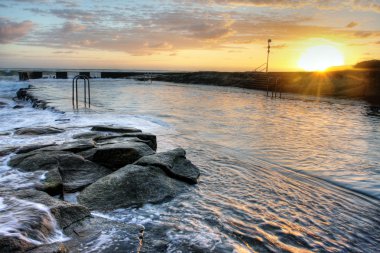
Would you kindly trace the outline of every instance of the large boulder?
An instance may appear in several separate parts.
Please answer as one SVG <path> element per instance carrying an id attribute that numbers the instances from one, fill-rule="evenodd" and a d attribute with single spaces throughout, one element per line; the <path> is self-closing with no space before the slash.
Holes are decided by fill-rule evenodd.
<path id="1" fill-rule="evenodd" d="M 15 131 L 14 134 L 19 135 L 40 135 L 55 134 L 64 132 L 66 130 L 62 129 L 53 127 L 26 127 L 24 128 L 20 128 Z"/>
<path id="2" fill-rule="evenodd" d="M 58 169 L 59 172 L 62 178 L 63 186 L 64 190 L 68 192 L 74 192 L 82 189 L 100 178 L 105 176 L 112 172 L 112 171 L 99 165 L 85 159 L 81 156 L 69 152 L 61 151 L 50 151 L 36 150 L 29 153 L 16 155 L 9 162 L 10 166 L 18 168 L 23 171 L 51 170 Z"/>
<path id="3" fill-rule="evenodd" d="M 169 177 L 160 169 L 155 167 L 146 167 L 135 165 L 128 165 L 107 176 L 100 179 L 82 191 L 78 197 L 78 202 L 92 209 L 114 209 L 133 206 L 138 206 L 147 203 L 157 203 L 173 197 L 182 190 L 185 184 Z"/>
<path id="4" fill-rule="evenodd" d="M 44 148 L 52 146 L 56 146 L 58 144 L 52 143 L 48 144 L 36 144 L 23 146 L 17 149 L 16 154 L 22 154 L 30 152 L 35 150 Z"/>
<path id="5" fill-rule="evenodd" d="M 148 133 L 138 132 L 134 132 L 136 133 L 128 133 L 120 135 L 116 135 L 100 136 L 95 137 L 94 140 L 95 141 L 100 144 L 103 143 L 107 143 L 111 142 L 116 143 L 121 143 L 129 140 L 130 139 L 136 139 L 147 144 L 148 145 L 155 151 L 157 150 L 157 139 L 155 135 Z"/>
<path id="6" fill-rule="evenodd" d="M 134 163 L 137 165 L 146 166 L 153 166 L 161 168 L 168 176 L 187 182 L 191 184 L 196 184 L 199 177 L 200 173 L 199 169 L 194 165 L 186 158 L 186 154 L 185 150 L 181 148 L 178 148 L 173 150 L 142 157 Z"/>
<path id="7" fill-rule="evenodd" d="M 79 153 L 81 155 L 87 159 L 101 165 L 114 170 L 118 169 L 126 165 L 133 163 L 142 157 L 146 155 L 151 155 L 155 153 L 148 145 L 143 142 L 137 141 L 127 141 L 122 143 L 117 143 L 105 144 L 93 149 Z"/>
<path id="8" fill-rule="evenodd" d="M 141 130 L 136 128 L 130 127 L 123 127 L 105 126 L 93 126 L 91 129 L 91 131 L 101 131 L 105 132 L 122 133 L 127 133 L 142 132 Z"/>

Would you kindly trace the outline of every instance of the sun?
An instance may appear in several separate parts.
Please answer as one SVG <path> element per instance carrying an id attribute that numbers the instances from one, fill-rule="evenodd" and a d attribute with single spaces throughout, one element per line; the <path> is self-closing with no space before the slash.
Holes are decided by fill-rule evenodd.
<path id="1" fill-rule="evenodd" d="M 316 46 L 308 48 L 301 56 L 298 63 L 299 67 L 307 71 L 323 71 L 330 67 L 335 66 L 340 66 L 344 64 L 344 57 L 342 53 L 335 47 L 328 45 L 319 45 L 321 46 Z"/>

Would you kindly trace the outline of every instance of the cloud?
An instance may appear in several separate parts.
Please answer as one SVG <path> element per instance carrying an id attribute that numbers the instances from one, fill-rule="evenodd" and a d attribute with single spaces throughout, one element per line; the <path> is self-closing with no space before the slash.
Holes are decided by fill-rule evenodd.
<path id="1" fill-rule="evenodd" d="M 86 26 L 83 25 L 70 22 L 65 22 L 62 27 L 61 31 L 64 33 L 67 33 L 78 32 L 82 31 L 86 29 Z"/>
<path id="2" fill-rule="evenodd" d="M 373 35 L 374 35 L 374 33 L 369 31 L 357 31 L 359 32 L 355 32 L 354 34 L 356 37 L 363 38 L 367 38 Z"/>
<path id="3" fill-rule="evenodd" d="M 71 9 L 65 8 L 63 9 L 54 9 L 50 10 L 50 13 L 60 18 L 66 19 L 69 20 L 76 20 L 91 21 L 95 19 L 95 15 L 91 11 L 87 11 L 79 9 Z"/>
<path id="4" fill-rule="evenodd" d="M 352 28 L 357 26 L 358 24 L 359 23 L 353 21 L 349 23 L 346 25 L 346 28 Z"/>
<path id="5" fill-rule="evenodd" d="M 10 43 L 19 39 L 23 37 L 33 28 L 34 24 L 30 21 L 25 21 L 18 23 L 16 22 L 12 22 L 6 19 L 2 18 L 0 18 L 0 43 L 3 44 Z"/>

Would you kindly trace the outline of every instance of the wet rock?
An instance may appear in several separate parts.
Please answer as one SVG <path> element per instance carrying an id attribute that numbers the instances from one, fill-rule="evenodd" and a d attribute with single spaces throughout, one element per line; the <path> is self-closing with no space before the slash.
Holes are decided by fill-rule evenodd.
<path id="1" fill-rule="evenodd" d="M 58 144 L 52 143 L 50 144 L 43 144 L 29 145 L 18 148 L 16 152 L 14 153 L 18 154 L 22 154 L 26 153 L 39 149 L 51 146 L 54 146 Z"/>
<path id="2" fill-rule="evenodd" d="M 7 148 L 0 150 L 0 157 L 2 157 L 10 154 L 16 150 L 18 149 L 15 147 L 10 147 L 8 148 Z"/>
<path id="3" fill-rule="evenodd" d="M 138 206 L 147 203 L 157 203 L 173 197 L 181 191 L 186 184 L 166 176 L 166 175 L 161 169 L 153 167 L 152 168 L 135 165 L 128 165 L 107 176 L 100 179 L 82 191 L 78 197 L 78 202 L 92 209 L 114 209 L 133 206 Z"/>
<path id="4" fill-rule="evenodd" d="M 62 178 L 58 170 L 58 168 L 49 171 L 45 174 L 44 175 L 44 179 L 41 180 L 41 183 L 36 185 L 36 189 L 47 193 L 52 196 L 58 195 L 62 195 L 63 193 L 63 185 Z"/>
<path id="5" fill-rule="evenodd" d="M 129 141 L 127 142 L 103 145 L 99 147 L 84 152 L 78 153 L 87 159 L 96 163 L 104 166 L 111 169 L 118 169 L 128 164 L 132 164 L 140 158 L 146 155 L 151 155 L 155 153 L 147 144 L 140 142 Z"/>
<path id="6" fill-rule="evenodd" d="M 124 222 L 118 222 L 98 217 L 90 217 L 92 218 L 87 218 L 68 227 L 63 231 L 67 236 L 71 238 L 69 241 L 64 242 L 67 248 L 75 252 L 85 252 L 89 249 L 99 252 L 118 252 L 122 253 L 127 252 L 139 252 L 141 247 L 142 240 L 139 236 L 143 230 L 143 226 L 135 224 L 128 224 Z"/>
<path id="7" fill-rule="evenodd" d="M 29 253 L 68 253 L 71 251 L 61 242 L 55 242 L 57 243 L 47 244 L 41 245 L 36 247 L 32 249 L 27 251 Z"/>
<path id="8" fill-rule="evenodd" d="M 106 132 L 123 133 L 127 133 L 142 132 L 141 130 L 136 128 L 130 127 L 122 127 L 104 126 L 93 126 L 91 129 L 91 131 L 99 131 Z"/>
<path id="9" fill-rule="evenodd" d="M 14 192 L 8 193 L 12 196 L 26 201 L 43 204 L 48 207 L 51 213 L 56 220 L 60 228 L 65 228 L 76 222 L 81 220 L 91 215 L 87 208 L 78 204 L 73 204 L 68 202 L 62 201 L 50 196 L 46 193 L 40 191 L 30 190 L 22 190 Z"/>
<path id="10" fill-rule="evenodd" d="M 64 130 L 62 129 L 57 128 L 53 127 L 33 127 L 29 128 L 28 127 L 24 128 L 20 128 L 15 131 L 15 134 L 20 135 L 40 135 L 55 134 L 64 132 Z"/>
<path id="11" fill-rule="evenodd" d="M 95 147 L 95 142 L 91 140 L 77 140 L 79 141 L 67 142 L 66 142 L 60 145 L 50 146 L 41 149 L 41 150 L 48 151 L 66 151 L 75 153 L 87 150 Z"/>
<path id="12" fill-rule="evenodd" d="M 105 143 L 110 141 L 111 140 L 115 142 L 122 142 L 129 139 L 130 138 L 136 138 L 144 142 L 148 145 L 154 150 L 158 149 L 157 148 L 157 139 L 155 135 L 149 133 L 137 132 L 135 133 L 129 133 L 120 135 L 102 136 L 95 137 L 94 140 L 98 143 Z"/>
<path id="13" fill-rule="evenodd" d="M 21 109 L 25 107 L 21 105 L 15 105 L 14 107 L 13 105 L 13 109 Z"/>
<path id="14" fill-rule="evenodd" d="M 71 137 L 74 139 L 94 139 L 98 137 L 112 135 L 112 133 L 98 132 L 86 132 L 82 133 L 76 134 Z"/>
<path id="15" fill-rule="evenodd" d="M 186 154 L 185 150 L 181 148 L 178 148 L 173 150 L 142 157 L 134 163 L 137 165 L 146 166 L 153 166 L 161 168 L 168 176 L 187 182 L 191 184 L 196 184 L 199 177 L 200 173 L 199 169 L 194 165 L 186 158 Z"/>
<path id="16" fill-rule="evenodd" d="M 8 104 L 4 102 L 0 101 L 0 108 L 4 108 L 4 107 L 8 106 Z"/>
<path id="17" fill-rule="evenodd" d="M 80 156 L 69 152 L 61 151 L 48 151 L 36 150 L 28 153 L 17 155 L 11 158 L 9 165 L 20 169 L 24 171 L 51 170 L 58 169 L 59 172 L 62 178 L 64 190 L 68 192 L 74 192 L 82 189 L 102 177 L 107 175 L 112 172 L 112 171 L 87 160 Z"/>
<path id="18" fill-rule="evenodd" d="M 20 252 L 24 252 L 30 249 L 35 247 L 36 246 L 32 243 L 15 236 L 6 236 L 0 235 L 0 252 L 7 253 Z"/>
<path id="19" fill-rule="evenodd" d="M 0 136 L 6 136 L 11 134 L 8 132 L 0 132 Z"/>

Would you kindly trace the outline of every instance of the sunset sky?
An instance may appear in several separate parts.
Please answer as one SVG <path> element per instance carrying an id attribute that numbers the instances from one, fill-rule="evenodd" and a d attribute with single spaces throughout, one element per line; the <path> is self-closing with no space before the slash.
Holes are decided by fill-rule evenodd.
<path id="1" fill-rule="evenodd" d="M 117 1 L 95 0 L 0 0 L 0 68 L 29 67 L 69 68 L 144 69 L 171 70 L 210 70 L 245 71 L 252 70 L 266 62 L 267 39 L 272 38 L 272 49 L 270 57 L 270 71 L 294 71 L 300 69 L 298 62 L 309 47 L 325 45 L 331 46 L 343 53 L 345 65 L 352 65 L 361 60 L 380 59 L 380 0 L 311 0 L 307 1 L 293 0 L 160 0 L 121 0 Z"/>

